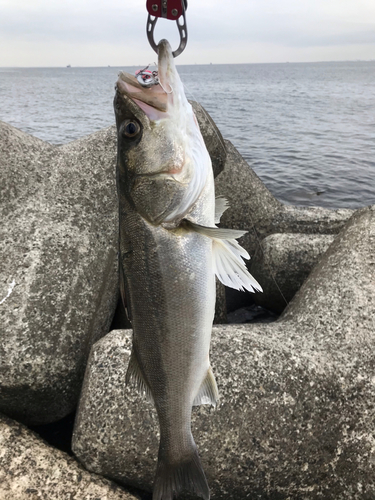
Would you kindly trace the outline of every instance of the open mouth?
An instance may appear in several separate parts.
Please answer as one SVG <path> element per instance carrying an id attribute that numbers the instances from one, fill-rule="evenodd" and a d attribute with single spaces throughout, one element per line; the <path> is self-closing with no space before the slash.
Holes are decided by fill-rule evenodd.
<path id="1" fill-rule="evenodd" d="M 126 96 L 134 101 L 144 112 L 148 116 L 150 120 L 158 120 L 166 117 L 168 109 L 168 103 L 173 103 L 173 89 L 170 82 L 176 77 L 176 72 L 173 61 L 173 56 L 169 44 L 166 40 L 162 40 L 159 44 L 158 71 L 150 71 L 147 67 L 142 70 L 136 72 L 135 76 L 126 72 L 120 72 L 117 84 L 117 89 L 119 93 Z"/>
<path id="2" fill-rule="evenodd" d="M 163 89 L 158 85 L 154 85 L 151 87 L 145 87 L 140 84 L 135 76 L 125 72 L 120 72 L 117 84 L 117 88 L 120 93 L 127 96 L 133 100 L 143 109 L 142 104 L 151 107 L 160 112 L 167 112 L 167 96 Z"/>

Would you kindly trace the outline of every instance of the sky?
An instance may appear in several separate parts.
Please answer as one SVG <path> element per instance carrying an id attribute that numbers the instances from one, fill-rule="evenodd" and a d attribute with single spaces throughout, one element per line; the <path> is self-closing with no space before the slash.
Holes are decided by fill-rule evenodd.
<path id="1" fill-rule="evenodd" d="M 375 0 L 188 0 L 187 18 L 188 44 L 183 54 L 178 57 L 178 64 L 300 62 L 355 60 L 375 60 Z M 0 67 L 13 66 L 23 67 L 78 66 L 142 66 L 153 61 L 154 53 L 147 41 L 146 30 L 146 0 L 0 0 Z M 176 22 L 160 19 L 156 24 L 155 41 L 166 37 L 175 50 L 179 43 Z"/>

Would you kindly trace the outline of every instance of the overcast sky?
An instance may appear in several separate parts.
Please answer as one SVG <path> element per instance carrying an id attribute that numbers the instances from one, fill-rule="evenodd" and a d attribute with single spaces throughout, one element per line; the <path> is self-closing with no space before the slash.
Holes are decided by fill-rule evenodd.
<path id="1" fill-rule="evenodd" d="M 285 62 L 295 62 L 370 59 L 375 59 L 375 0 L 189 0 L 187 19 L 189 38 L 187 49 L 178 59 L 178 64 Z M 0 0 L 0 66 L 108 66 L 144 65 L 153 60 L 154 54 L 148 43 L 145 30 L 147 14 L 144 0 Z M 174 21 L 158 20 L 155 39 L 167 38 L 176 49 L 178 45 L 177 28 Z"/>

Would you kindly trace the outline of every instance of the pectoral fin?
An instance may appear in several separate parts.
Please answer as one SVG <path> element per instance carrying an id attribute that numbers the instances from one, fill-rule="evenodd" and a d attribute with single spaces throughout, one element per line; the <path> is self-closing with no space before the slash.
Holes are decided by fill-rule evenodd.
<path id="1" fill-rule="evenodd" d="M 242 236 L 248 232 L 244 230 L 226 229 L 215 227 L 209 227 L 200 225 L 193 222 L 187 219 L 183 219 L 181 225 L 186 228 L 213 239 L 215 238 L 227 240 L 238 238 Z"/>
<path id="2" fill-rule="evenodd" d="M 212 371 L 211 367 L 209 367 L 206 377 L 203 382 L 193 402 L 193 406 L 198 406 L 204 404 L 210 404 L 216 406 L 217 401 L 219 397 L 218 390 L 215 378 Z"/>
<path id="3" fill-rule="evenodd" d="M 153 403 L 153 397 L 149 386 L 146 381 L 140 368 L 136 353 L 133 347 L 131 354 L 127 371 L 125 380 L 127 385 L 131 385 L 136 388 L 139 394 L 146 396 L 147 400 Z"/>
<path id="4" fill-rule="evenodd" d="M 185 219 L 183 222 L 185 228 L 191 230 L 208 237 L 213 240 L 213 266 L 214 272 L 220 281 L 226 286 L 242 291 L 247 290 L 251 292 L 258 291 L 263 291 L 260 285 L 248 271 L 244 262 L 242 259 L 250 259 L 249 253 L 234 240 L 244 235 L 247 231 L 202 226 Z"/>
<path id="5" fill-rule="evenodd" d="M 234 240 L 225 240 L 213 239 L 213 265 L 214 271 L 219 280 L 226 286 L 242 291 L 247 290 L 251 292 L 257 291 L 261 292 L 263 291 L 261 286 L 248 271 L 246 266 L 241 257 L 245 257 L 242 252 L 247 252 Z"/>

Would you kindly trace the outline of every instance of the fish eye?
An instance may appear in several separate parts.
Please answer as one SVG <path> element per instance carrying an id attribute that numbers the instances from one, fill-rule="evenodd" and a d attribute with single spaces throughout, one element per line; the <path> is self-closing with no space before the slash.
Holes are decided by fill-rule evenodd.
<path id="1" fill-rule="evenodd" d="M 139 133 L 140 129 L 138 122 L 129 120 L 127 120 L 124 125 L 123 131 L 124 129 L 124 135 L 131 138 L 132 137 L 134 137 Z"/>

